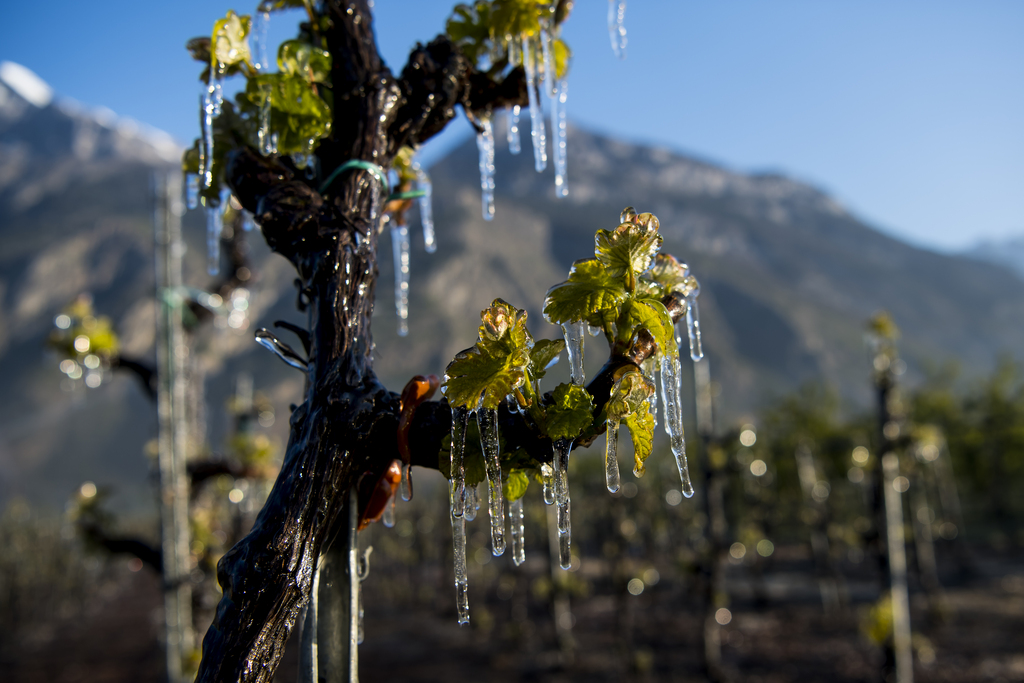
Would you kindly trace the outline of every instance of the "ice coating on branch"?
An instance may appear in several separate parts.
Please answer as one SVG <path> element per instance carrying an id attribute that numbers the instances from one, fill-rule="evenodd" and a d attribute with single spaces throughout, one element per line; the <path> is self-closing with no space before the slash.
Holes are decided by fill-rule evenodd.
<path id="1" fill-rule="evenodd" d="M 666 353 L 662 360 L 661 371 L 661 385 L 665 411 L 666 429 L 670 439 L 670 446 L 676 461 L 680 474 L 683 494 L 687 497 L 693 497 L 694 491 L 690 478 L 686 456 L 683 424 L 681 394 L 681 363 L 678 355 L 671 357 Z"/>
<path id="2" fill-rule="evenodd" d="M 514 564 L 517 566 L 521 565 L 525 560 L 525 531 L 523 502 L 521 498 L 510 503 L 510 526 L 512 545 L 512 555 Z"/>
<path id="3" fill-rule="evenodd" d="M 551 505 L 555 503 L 554 486 L 554 470 L 552 466 L 545 463 L 541 465 L 541 473 L 543 494 L 543 498 L 546 505 Z"/>
<path id="4" fill-rule="evenodd" d="M 626 55 L 627 37 L 626 30 L 624 26 L 624 17 L 626 9 L 626 0 L 609 0 L 608 7 L 608 27 L 611 46 L 615 55 L 620 59 L 625 59 Z"/>
<path id="5" fill-rule="evenodd" d="M 699 315 L 699 311 L 697 297 L 699 293 L 699 289 L 691 293 L 687 298 L 686 322 L 689 342 L 690 356 L 693 361 L 700 361 L 704 356 L 702 345 Z"/>
<path id="6" fill-rule="evenodd" d="M 428 175 L 416 163 L 415 168 L 417 180 L 417 189 L 425 193 L 418 200 L 425 247 L 427 253 L 435 253 L 437 249 L 432 208 L 432 185 Z"/>
<path id="7" fill-rule="evenodd" d="M 619 425 L 619 419 L 614 419 L 606 421 L 606 442 L 605 465 L 606 485 L 609 492 L 615 493 L 619 490 L 620 484 L 620 476 L 617 455 L 617 445 Z"/>
<path id="8" fill-rule="evenodd" d="M 466 496 L 464 461 L 465 437 L 469 416 L 469 411 L 463 407 L 452 408 L 450 491 L 450 507 L 453 518 L 462 516 L 465 508 Z"/>
<path id="9" fill-rule="evenodd" d="M 495 168 L 494 164 L 495 146 L 492 123 L 489 116 L 485 116 L 480 119 L 482 130 L 477 133 L 477 143 L 479 154 L 479 162 L 482 208 L 482 215 L 485 220 L 492 220 L 495 214 L 494 197 L 494 190 L 495 186 L 494 177 Z"/>
<path id="10" fill-rule="evenodd" d="M 206 210 L 207 236 L 207 270 L 209 275 L 214 276 L 218 275 L 220 268 L 220 240 L 223 228 L 223 215 L 221 206 L 207 205 Z"/>
<path id="11" fill-rule="evenodd" d="M 536 81 L 536 58 L 534 46 L 530 40 L 524 36 L 522 40 L 523 58 L 523 66 L 527 81 L 528 98 L 531 120 L 531 136 L 535 159 L 535 168 L 537 172 L 543 171 L 547 165 L 546 136 L 543 117 L 538 96 L 538 85 Z"/>
<path id="12" fill-rule="evenodd" d="M 555 443 L 554 450 L 554 464 L 555 502 L 557 506 L 557 523 L 559 542 L 559 563 L 562 569 L 568 569 L 571 564 L 571 555 L 570 551 L 571 539 L 570 500 L 567 477 L 568 460 L 572 445 L 569 440 L 560 440 Z"/>
<path id="13" fill-rule="evenodd" d="M 452 514 L 451 519 L 453 537 L 454 559 L 454 569 L 457 605 L 458 621 L 460 625 L 469 623 L 468 580 L 466 561 L 466 541 L 465 518 Z"/>
<path id="14" fill-rule="evenodd" d="M 308 366 L 307 362 L 302 358 L 289 346 L 281 341 L 271 332 L 264 328 L 260 328 L 255 333 L 255 339 L 260 345 L 274 353 L 280 359 L 290 366 L 305 371 Z"/>
<path id="15" fill-rule="evenodd" d="M 391 229 L 391 237 L 393 252 L 395 283 L 395 304 L 398 323 L 398 335 L 405 337 L 408 333 L 410 258 L 410 241 L 407 225 L 394 225 Z"/>
<path id="16" fill-rule="evenodd" d="M 465 492 L 464 515 L 466 521 L 474 521 L 479 510 L 479 494 L 477 486 L 465 486 Z"/>
<path id="17" fill-rule="evenodd" d="M 477 413 L 479 427 L 488 487 L 489 501 L 489 515 L 491 524 L 492 554 L 499 557 L 505 551 L 504 524 L 504 511 L 498 433 L 498 419 L 497 408 L 480 408 Z"/>
<path id="18" fill-rule="evenodd" d="M 556 196 L 563 197 L 568 195 L 567 180 L 567 126 L 565 106 L 567 98 L 567 82 L 565 78 L 557 82 L 556 91 L 551 97 L 551 123 L 554 137 L 552 147 L 555 175 Z"/>
<path id="19" fill-rule="evenodd" d="M 513 105 L 506 107 L 507 127 L 507 139 L 510 153 L 516 155 L 520 153 L 521 149 L 521 139 L 519 127 L 519 122 L 521 109 L 519 105 Z"/>
<path id="20" fill-rule="evenodd" d="M 395 496 L 393 495 L 389 498 L 382 515 L 382 522 L 386 528 L 393 528 L 395 524 L 395 507 L 396 503 Z"/>
<path id="21" fill-rule="evenodd" d="M 200 178 L 198 174 L 192 173 L 186 173 L 186 205 L 188 209 L 196 209 L 199 204 L 199 200 Z"/>
<path id="22" fill-rule="evenodd" d="M 584 329 L 585 323 L 581 321 L 573 321 L 561 325 L 563 331 L 570 368 L 571 383 L 582 387 L 585 381 L 584 366 Z"/>

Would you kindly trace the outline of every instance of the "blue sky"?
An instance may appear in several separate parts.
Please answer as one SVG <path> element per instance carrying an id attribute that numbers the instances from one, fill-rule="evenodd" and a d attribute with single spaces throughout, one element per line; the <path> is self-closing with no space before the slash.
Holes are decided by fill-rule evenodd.
<path id="1" fill-rule="evenodd" d="M 629 0 L 626 19 L 629 41 L 627 60 L 619 62 L 609 47 L 604 0 L 578 0 L 563 35 L 574 51 L 568 109 L 570 119 L 579 125 L 629 140 L 654 143 L 742 170 L 779 171 L 822 187 L 879 228 L 918 244 L 946 250 L 965 247 L 981 239 L 1024 235 L 1024 2 L 871 1 L 739 0 L 716 2 Z M 197 126 L 198 69 L 182 48 L 187 38 L 209 32 L 213 21 L 230 7 L 244 13 L 250 6 L 217 0 L 180 0 L 172 4 L 117 0 L 89 3 L 56 0 L 48 3 L 15 3 L 5 9 L 0 31 L 0 58 L 28 66 L 63 95 L 163 129 L 184 142 L 194 137 Z M 376 0 L 377 30 L 383 56 L 398 71 L 411 45 L 441 32 L 452 3 L 442 0 Z M 270 33 L 279 40 L 289 36 L 296 16 L 275 15 Z M 467 131 L 460 125 L 436 145 L 435 157 Z"/>

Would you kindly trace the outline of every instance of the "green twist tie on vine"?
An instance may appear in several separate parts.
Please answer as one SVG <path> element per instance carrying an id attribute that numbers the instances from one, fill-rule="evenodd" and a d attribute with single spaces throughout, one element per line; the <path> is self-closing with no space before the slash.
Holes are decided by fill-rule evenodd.
<path id="1" fill-rule="evenodd" d="M 367 171 L 373 175 L 381 184 L 384 191 L 385 195 L 389 195 L 390 189 L 386 175 L 381 167 L 371 162 L 353 159 L 348 161 L 336 168 L 320 186 L 320 193 L 323 194 L 340 174 L 349 169 L 356 168 Z"/>
<path id="2" fill-rule="evenodd" d="M 391 193 L 388 197 L 388 201 L 412 199 L 423 197 L 427 194 L 424 190 L 412 190 L 408 191 Z"/>

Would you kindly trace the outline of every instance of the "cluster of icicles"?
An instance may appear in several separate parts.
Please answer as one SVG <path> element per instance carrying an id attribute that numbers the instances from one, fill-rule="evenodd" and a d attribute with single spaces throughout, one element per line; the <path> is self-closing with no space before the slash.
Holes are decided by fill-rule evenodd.
<path id="1" fill-rule="evenodd" d="M 468 582 L 466 559 L 466 522 L 475 519 L 479 506 L 477 488 L 466 485 L 464 463 L 465 439 L 471 414 L 476 414 L 486 471 L 493 556 L 503 555 L 505 548 L 505 523 L 496 408 L 480 408 L 475 411 L 455 407 L 452 412 L 450 507 L 454 552 L 454 566 L 458 619 L 459 624 L 469 623 Z M 567 473 L 569 457 L 573 444 L 571 440 L 558 440 L 553 444 L 552 465 L 542 464 L 541 469 L 544 504 L 557 506 L 558 555 L 560 568 L 569 569 L 571 565 L 571 539 L 570 498 Z M 661 363 L 661 387 L 665 427 L 681 478 L 683 495 L 691 498 L 694 493 L 687 465 L 682 419 L 680 355 L 668 359 L 666 354 Z M 562 325 L 569 359 L 571 383 L 583 387 L 584 322 Z M 617 455 L 618 421 L 607 422 L 605 465 L 607 489 L 613 493 L 618 491 L 620 483 Z M 517 566 L 525 562 L 523 500 L 519 499 L 509 505 L 513 561 Z M 695 363 L 704 357 L 695 291 L 687 299 L 686 327 L 690 356 Z M 642 369 L 653 382 L 654 363 L 651 359 Z M 650 412 L 657 413 L 657 392 L 650 399 Z M 682 345 L 681 330 L 677 328 L 677 343 Z"/>

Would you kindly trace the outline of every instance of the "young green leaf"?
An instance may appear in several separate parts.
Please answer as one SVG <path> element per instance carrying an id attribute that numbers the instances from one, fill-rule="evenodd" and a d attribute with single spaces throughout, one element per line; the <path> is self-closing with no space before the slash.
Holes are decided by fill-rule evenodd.
<path id="1" fill-rule="evenodd" d="M 583 387 L 571 384 L 562 383 L 557 386 L 552 395 L 554 404 L 546 407 L 544 425 L 546 435 L 553 440 L 566 439 L 574 439 L 586 428 L 592 424 L 594 407 L 593 398 Z"/>
<path id="2" fill-rule="evenodd" d="M 611 275 L 598 259 L 577 260 L 573 265 L 567 280 L 550 288 L 547 293 L 543 313 L 550 322 L 559 324 L 588 319 L 606 309 L 614 309 L 627 299 L 628 295 L 622 280 Z"/>
<path id="3" fill-rule="evenodd" d="M 621 223 L 615 230 L 598 230 L 595 241 L 595 256 L 606 268 L 609 276 L 616 278 L 625 276 L 627 289 L 631 291 L 635 289 L 636 277 L 647 270 L 661 246 L 663 239 L 659 232 L 657 219 L 652 216 L 646 223 L 634 222 Z"/>
<path id="4" fill-rule="evenodd" d="M 654 259 L 652 267 L 642 278 L 657 284 L 663 289 L 663 294 L 675 293 L 684 298 L 692 291 L 698 287 L 696 278 L 689 273 L 689 268 L 685 263 L 681 263 L 671 255 L 658 253 Z"/>
<path id="5" fill-rule="evenodd" d="M 505 498 L 508 502 L 512 502 L 521 498 L 525 495 L 529 485 L 529 478 L 526 472 L 520 469 L 513 469 L 505 476 L 503 476 L 503 493 Z"/>
<path id="6" fill-rule="evenodd" d="M 648 409 L 635 412 L 627 416 L 624 421 L 629 429 L 634 448 L 634 471 L 639 476 L 643 474 L 645 470 L 644 463 L 653 450 L 653 441 L 655 425 L 655 418 Z"/>
<path id="7" fill-rule="evenodd" d="M 251 61 L 251 56 L 247 39 L 250 30 L 251 20 L 248 15 L 238 16 L 233 10 L 229 10 L 225 18 L 216 20 L 212 35 L 211 65 L 216 66 L 218 62 L 222 68 L 228 68 L 232 66 Z"/>
<path id="8" fill-rule="evenodd" d="M 678 347 L 676 343 L 673 323 L 671 317 L 663 303 L 656 299 L 641 299 L 628 301 L 623 308 L 623 316 L 620 320 L 624 321 L 624 328 L 630 338 L 634 335 L 638 327 L 644 327 L 651 333 L 663 354 L 673 357 L 678 356 Z"/>
<path id="9" fill-rule="evenodd" d="M 283 42 L 279 48 L 277 62 L 282 73 L 293 76 L 297 76 L 309 81 L 330 84 L 331 59 L 329 54 L 324 50 L 302 41 L 293 39 Z"/>
<path id="10" fill-rule="evenodd" d="M 284 73 L 267 73 L 248 78 L 245 96 L 251 107 L 251 118 L 269 95 L 271 104 L 271 128 L 278 136 L 278 150 L 280 154 L 308 153 L 311 140 L 315 142 L 330 133 L 331 123 L 331 108 L 314 90 L 308 78 Z"/>
<path id="11" fill-rule="evenodd" d="M 530 374 L 534 381 L 542 379 L 545 375 L 547 370 L 557 362 L 561 353 L 565 348 L 566 344 L 564 340 L 551 340 L 544 339 L 535 342 L 530 355 L 531 361 Z"/>
<path id="12" fill-rule="evenodd" d="M 606 407 L 607 420 L 619 420 L 635 413 L 649 411 L 648 399 L 655 391 L 654 383 L 643 375 L 639 368 L 635 366 L 630 366 L 619 378 L 612 387 Z"/>
<path id="13" fill-rule="evenodd" d="M 533 340 L 525 325 L 527 314 L 500 299 L 496 299 L 489 308 L 481 312 L 480 336 L 476 345 L 458 354 L 446 369 L 446 376 L 443 390 L 450 405 L 475 409 L 480 405 L 486 408 L 496 408 L 506 396 L 525 383 Z"/>

